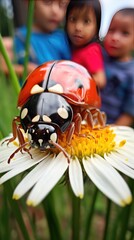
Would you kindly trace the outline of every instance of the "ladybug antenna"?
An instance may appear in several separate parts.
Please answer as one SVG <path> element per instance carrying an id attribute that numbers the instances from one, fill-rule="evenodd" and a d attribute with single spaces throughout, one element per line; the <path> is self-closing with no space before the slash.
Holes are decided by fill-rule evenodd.
<path id="1" fill-rule="evenodd" d="M 70 163 L 70 159 L 68 154 L 67 153 L 64 148 L 57 143 L 52 141 L 51 139 L 49 142 L 50 143 L 56 147 L 57 149 L 61 150 L 67 159 L 68 163 Z"/>

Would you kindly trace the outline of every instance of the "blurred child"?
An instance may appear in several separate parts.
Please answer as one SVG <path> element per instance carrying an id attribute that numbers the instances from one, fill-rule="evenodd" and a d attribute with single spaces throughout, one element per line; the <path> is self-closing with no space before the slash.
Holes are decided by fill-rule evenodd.
<path id="1" fill-rule="evenodd" d="M 66 59 L 70 59 L 70 48 L 67 40 L 66 35 L 63 30 L 57 28 L 59 27 L 59 26 L 62 22 L 66 13 L 66 10 L 70 0 L 35 0 L 34 18 L 30 42 L 30 46 L 29 61 L 37 65 L 39 65 L 47 61 L 54 60 Z M 24 26 L 19 29 L 18 29 L 16 33 L 14 42 L 16 55 L 18 63 L 23 64 L 24 60 L 25 52 L 25 42 L 27 30 L 26 26 Z"/>
<path id="2" fill-rule="evenodd" d="M 107 81 L 106 87 L 101 91 L 102 101 L 102 110 L 106 112 L 108 121 L 108 123 L 114 123 L 118 125 L 126 125 L 131 126 L 134 120 L 134 60 L 132 57 L 132 52 L 134 49 L 134 9 L 126 8 L 128 9 L 123 9 L 117 12 L 113 17 L 108 31 L 104 40 L 104 46 L 105 50 L 104 55 L 105 66 Z"/>
<path id="3" fill-rule="evenodd" d="M 104 87 L 106 82 L 103 64 L 103 60 L 102 55 L 101 48 L 99 44 L 99 33 L 101 18 L 101 8 L 99 0 L 82 0 L 84 1 L 79 0 L 75 1 L 76 0 L 72 0 L 69 5 L 67 10 L 66 21 L 66 29 L 72 49 L 72 60 L 82 65 L 86 68 L 96 81 L 99 87 L 102 88 Z"/>
<path id="4" fill-rule="evenodd" d="M 13 62 L 14 60 L 13 44 L 13 38 L 11 37 L 4 37 L 2 38 L 3 44 L 6 50 L 10 60 Z M 0 70 L 1 70 L 7 75 L 9 75 L 9 70 L 5 61 L 2 55 L 0 53 Z M 16 63 L 16 65 L 14 62 L 13 66 L 16 73 L 19 77 L 21 77 L 23 73 L 23 65 L 19 64 Z M 36 65 L 34 63 L 30 63 L 29 65 L 28 63 L 28 73 L 29 73 L 34 69 Z"/>

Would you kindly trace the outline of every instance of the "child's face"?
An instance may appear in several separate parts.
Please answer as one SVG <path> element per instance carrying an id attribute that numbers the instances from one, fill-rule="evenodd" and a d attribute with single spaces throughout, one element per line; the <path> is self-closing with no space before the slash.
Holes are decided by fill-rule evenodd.
<path id="1" fill-rule="evenodd" d="M 113 18 L 113 20 L 112 20 L 107 34 L 104 41 L 104 45 L 106 50 L 111 57 L 114 57 L 121 61 L 126 61 L 130 59 L 131 57 L 131 52 L 134 48 L 134 17 L 131 15 L 125 15 L 121 13 L 117 13 Z"/>
<path id="2" fill-rule="evenodd" d="M 51 32 L 57 29 L 59 25 L 63 20 L 66 13 L 66 10 L 70 0 L 35 0 L 35 11 L 34 20 L 36 28 L 40 31 L 45 32 Z"/>
<path id="3" fill-rule="evenodd" d="M 81 47 L 87 44 L 96 36 L 97 30 L 97 24 L 95 14 L 92 8 L 91 7 L 87 9 L 87 7 L 85 7 L 82 9 L 75 8 L 71 10 L 68 16 L 67 23 L 67 32 L 70 40 L 74 48 L 75 47 Z"/>

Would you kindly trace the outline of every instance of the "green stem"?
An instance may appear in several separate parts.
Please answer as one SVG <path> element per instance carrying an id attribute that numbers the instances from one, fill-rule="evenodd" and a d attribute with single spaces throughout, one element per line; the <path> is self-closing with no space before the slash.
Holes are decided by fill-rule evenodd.
<path id="1" fill-rule="evenodd" d="M 86 225 L 85 231 L 84 240 L 88 240 L 90 236 L 91 227 L 94 213 L 96 200 L 96 198 L 97 200 L 98 190 L 95 186 L 95 189 L 92 200 L 89 212 L 87 216 Z"/>
<path id="2" fill-rule="evenodd" d="M 12 195 L 13 191 L 12 186 L 10 182 L 10 181 L 6 182 L 4 185 L 6 194 L 8 198 L 11 209 L 16 219 L 20 229 L 23 237 L 24 237 L 25 240 L 30 240 L 30 236 L 29 235 L 23 219 L 23 217 L 20 210 L 18 203 L 18 202 L 12 199 Z"/>
<path id="3" fill-rule="evenodd" d="M 24 200 L 23 202 L 21 198 L 19 201 L 20 201 L 20 204 L 23 212 L 25 212 L 27 217 L 28 217 L 29 222 L 32 232 L 33 236 L 35 240 L 39 240 L 37 229 L 36 224 L 37 223 L 35 218 L 32 214 L 32 217 L 28 210 L 27 205 L 26 205 Z"/>
<path id="4" fill-rule="evenodd" d="M 107 207 L 106 214 L 105 223 L 105 227 L 104 231 L 103 240 L 106 240 L 108 235 L 108 228 L 110 220 L 111 206 L 112 205 L 111 202 L 112 204 L 111 200 L 107 199 Z"/>
<path id="5" fill-rule="evenodd" d="M 10 75 L 11 77 L 11 81 L 16 92 L 18 94 L 20 90 L 20 87 L 17 76 L 14 69 L 9 57 L 5 48 L 2 40 L 2 36 L 0 34 L 0 51 L 6 63 L 9 70 Z"/>
<path id="6" fill-rule="evenodd" d="M 26 42 L 25 48 L 25 52 L 24 65 L 24 69 L 22 78 L 23 82 L 24 82 L 27 75 L 27 67 L 29 60 L 29 54 L 30 40 L 32 27 L 33 19 L 34 9 L 34 5 L 35 1 L 29 1 L 28 10 L 27 26 Z"/>
<path id="7" fill-rule="evenodd" d="M 77 197 L 73 194 L 72 195 L 72 240 L 79 240 L 80 238 L 80 213 L 81 199 Z"/>
<path id="8" fill-rule="evenodd" d="M 61 232 L 60 230 L 59 221 L 56 214 L 54 203 L 54 199 L 52 193 L 51 193 L 45 198 L 46 199 L 42 202 L 46 217 L 49 229 L 50 237 L 51 240 L 62 240 Z"/>
<path id="9" fill-rule="evenodd" d="M 119 209 L 117 213 L 116 214 L 116 218 L 114 220 L 113 225 L 111 230 L 110 239 L 110 240 L 114 240 L 117 239 L 117 234 L 120 221 L 120 220 L 122 217 L 122 209 Z"/>
<path id="10" fill-rule="evenodd" d="M 133 230 L 129 239 L 130 240 L 134 240 L 134 230 Z"/>
<path id="11" fill-rule="evenodd" d="M 126 235 L 128 227 L 129 218 L 130 214 L 131 205 L 128 206 L 124 208 L 126 209 L 121 210 L 124 211 L 122 213 L 121 224 L 120 229 L 120 233 L 118 239 L 121 240 L 125 240 L 126 239 Z"/>
<path id="12" fill-rule="evenodd" d="M 128 230 L 129 221 L 131 212 L 132 204 L 131 202 L 131 204 L 127 206 L 123 209 L 122 210 L 122 215 L 120 229 L 119 239 L 118 237 L 119 240 L 124 240 L 126 239 L 126 235 Z M 134 191 L 133 180 L 131 179 L 129 179 L 128 184 L 129 182 L 129 187 L 130 187 L 132 194 Z"/>
<path id="13" fill-rule="evenodd" d="M 113 227 L 111 231 L 111 236 L 110 240 L 116 240 L 114 239 L 122 240 L 126 240 L 126 235 L 128 228 L 129 221 L 131 212 L 132 204 L 129 205 L 124 208 L 120 208 L 120 210 L 119 210 L 115 220 L 113 223 Z M 129 179 L 129 187 L 130 187 L 132 194 L 134 191 L 133 179 Z M 120 224 L 120 229 L 119 227 Z M 119 232 L 118 230 L 119 228 Z M 118 233 L 118 237 L 117 235 Z"/>
<path id="14" fill-rule="evenodd" d="M 8 206 L 7 197 L 4 186 L 3 187 L 3 196 L 1 209 L 0 218 L 0 239 L 2 240 L 9 239 L 11 238 L 10 234 L 11 232 L 9 227 L 10 225 L 9 220 L 10 222 L 10 214 Z"/>
<path id="15" fill-rule="evenodd" d="M 4 138 L 4 136 L 0 130 L 0 140 Z"/>

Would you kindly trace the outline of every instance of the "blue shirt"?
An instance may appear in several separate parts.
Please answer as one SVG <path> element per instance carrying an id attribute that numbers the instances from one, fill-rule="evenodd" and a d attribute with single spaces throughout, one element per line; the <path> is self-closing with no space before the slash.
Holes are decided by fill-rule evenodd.
<path id="1" fill-rule="evenodd" d="M 102 90 L 101 91 L 102 102 L 102 106 L 101 110 L 105 112 L 107 115 L 107 122 L 110 123 L 114 123 L 118 118 L 121 114 L 126 113 L 134 117 L 134 59 L 128 62 L 120 62 L 110 57 L 104 51 L 104 64 L 106 73 L 107 81 L 106 87 Z"/>
<path id="2" fill-rule="evenodd" d="M 30 46 L 29 61 L 30 61 L 39 65 L 45 62 L 53 60 L 70 60 L 71 56 L 70 48 L 69 45 L 65 32 L 62 30 L 57 30 L 51 33 L 47 33 L 33 32 L 31 33 Z M 27 30 L 26 27 L 20 27 L 16 32 L 14 42 L 15 49 L 17 61 L 20 65 L 24 63 L 25 49 L 25 42 Z"/>

